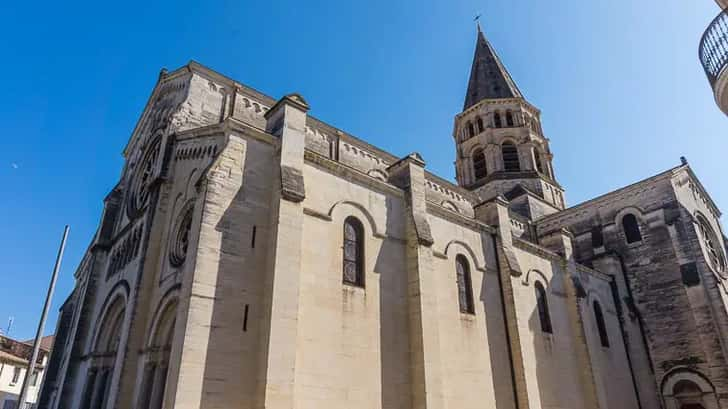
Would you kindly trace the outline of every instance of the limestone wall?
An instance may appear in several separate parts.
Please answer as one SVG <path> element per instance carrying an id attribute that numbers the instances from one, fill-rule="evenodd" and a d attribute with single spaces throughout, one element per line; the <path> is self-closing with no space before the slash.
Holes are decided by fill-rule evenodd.
<path id="1" fill-rule="evenodd" d="M 298 339 L 288 341 L 296 343 L 295 395 L 297 408 L 313 408 L 327 405 L 351 408 L 397 408 L 409 406 L 409 367 L 407 323 L 407 285 L 404 262 L 403 223 L 403 197 L 395 192 L 384 192 L 357 182 L 336 177 L 314 166 L 305 166 L 304 176 L 307 183 L 307 197 L 303 204 L 308 211 L 303 223 L 303 250 L 301 262 L 301 283 L 299 295 Z M 364 228 L 364 288 L 342 284 L 343 240 L 343 222 L 350 215 L 360 220 Z"/>
<path id="2" fill-rule="evenodd" d="M 578 301 L 570 276 L 579 275 L 569 256 L 540 248 L 530 222 L 499 210 L 497 215 L 477 210 L 478 196 L 425 171 L 423 159 L 416 154 L 400 159 L 308 116 L 306 102 L 294 94 L 276 105 L 272 99 L 193 63 L 183 69 L 163 75 L 125 150 L 126 164 L 121 179 L 107 200 L 98 235 L 80 274 L 74 310 L 75 321 L 66 354 L 61 408 L 77 408 L 84 392 L 85 374 L 99 357 L 92 355 L 97 330 L 115 296 L 125 305 L 117 355 L 100 357 L 115 367 L 109 388 L 109 408 L 134 408 L 145 394 L 162 393 L 144 389 L 150 362 L 167 356 L 163 408 L 311 409 L 320 407 L 410 409 L 480 408 L 513 409 L 517 395 L 527 399 L 530 408 L 586 408 L 598 400 L 604 408 L 632 407 L 631 395 L 611 396 L 626 387 L 625 358 L 619 347 L 617 309 L 610 301 L 606 278 L 587 272 L 583 285 L 604 303 L 610 336 L 616 340 L 608 352 L 595 347 L 586 301 Z M 343 221 L 353 215 L 364 225 L 364 287 L 342 284 Z M 466 258 L 470 269 L 475 305 L 474 314 L 460 311 L 455 263 L 458 254 Z M 547 290 L 554 334 L 540 331 L 533 283 L 542 279 Z M 153 340 L 168 305 L 174 308 L 171 346 L 157 346 Z M 134 183 L 147 183 L 148 205 L 133 209 Z M 189 210 L 191 215 L 189 235 L 179 235 L 178 226 Z M 159 157 L 146 167 L 149 151 Z M 187 244 L 181 258 L 181 240 Z"/>
<path id="3" fill-rule="evenodd" d="M 614 275 L 623 304 L 625 329 L 642 402 L 647 408 L 659 405 L 654 396 L 659 393 L 664 402 L 673 392 L 662 389 L 675 374 L 695 371 L 714 384 L 705 390 L 706 396 L 714 396 L 724 387 L 726 376 L 723 370 L 715 371 L 716 367 L 725 367 L 724 335 L 726 331 L 725 296 L 722 277 L 711 269 L 706 260 L 706 253 L 700 239 L 696 213 L 704 214 L 714 232 L 720 230 L 714 205 L 686 165 L 669 171 L 585 203 L 562 213 L 544 218 L 539 224 L 539 231 L 545 231 L 559 225 L 567 225 L 577 236 L 577 259 Z M 622 221 L 627 213 L 637 217 L 641 239 L 632 243 L 627 242 Z"/>
<path id="4" fill-rule="evenodd" d="M 611 286 L 612 277 L 600 273 L 581 268 L 578 274 L 580 284 L 585 294 L 579 301 L 579 309 L 585 336 L 589 350 L 594 380 L 597 386 L 597 394 L 600 407 L 606 409 L 633 408 L 638 407 L 636 386 L 632 376 L 632 371 L 625 347 L 618 311 L 619 306 L 615 304 Z M 597 302 L 602 313 L 606 331 L 607 345 L 603 345 L 600 335 L 595 310 L 595 304 Z"/>
<path id="5" fill-rule="evenodd" d="M 529 407 L 589 408 L 583 388 L 583 382 L 592 382 L 587 378 L 582 378 L 582 369 L 576 356 L 577 342 L 568 310 L 571 300 L 568 296 L 566 285 L 566 273 L 557 260 L 541 257 L 520 249 L 515 249 L 515 255 L 524 275 L 511 277 L 516 316 L 528 392 Z M 534 286 L 537 281 L 541 282 L 546 291 L 553 330 L 551 334 L 542 331 L 538 313 Z"/>

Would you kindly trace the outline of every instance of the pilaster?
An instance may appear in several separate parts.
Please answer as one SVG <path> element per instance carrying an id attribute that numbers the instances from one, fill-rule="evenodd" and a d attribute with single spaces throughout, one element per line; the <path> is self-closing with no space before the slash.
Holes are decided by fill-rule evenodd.
<path id="1" fill-rule="evenodd" d="M 565 276 L 563 280 L 567 298 L 567 310 L 574 341 L 574 352 L 581 372 L 580 376 L 586 407 L 596 409 L 600 407 L 591 359 L 586 337 L 580 303 L 585 299 L 586 295 L 577 275 L 576 264 L 574 256 L 573 236 L 567 229 L 561 229 L 540 238 L 540 242 L 546 247 L 562 256 L 562 269 Z M 588 304 L 584 310 L 590 311 Z"/>
<path id="2" fill-rule="evenodd" d="M 280 189 L 274 189 L 271 204 L 271 230 L 268 259 L 268 274 L 264 289 L 263 347 L 260 388 L 262 395 L 257 407 L 269 409 L 293 409 L 295 405 L 295 383 L 296 343 L 298 330 L 299 297 L 302 248 L 303 210 L 301 203 L 305 197 L 305 188 L 303 173 L 306 116 L 309 107 L 301 95 L 293 94 L 280 99 L 266 114 L 267 131 L 280 139 L 278 171 Z"/>
<path id="3" fill-rule="evenodd" d="M 510 346 L 509 350 L 511 354 L 512 368 L 516 402 L 515 407 L 519 409 L 530 409 L 524 362 L 515 303 L 515 297 L 511 278 L 520 276 L 522 272 L 513 250 L 513 241 L 508 207 L 509 203 L 500 195 L 489 201 L 482 203 L 475 208 L 475 217 L 479 220 L 498 228 L 498 235 L 496 239 L 496 246 L 499 271 L 499 280 L 504 313 L 504 318 Z"/>
<path id="4" fill-rule="evenodd" d="M 660 400 L 651 360 L 643 328 L 641 324 L 642 319 L 635 305 L 619 256 L 613 253 L 606 253 L 592 260 L 595 269 L 613 277 L 616 294 L 615 301 L 621 303 L 621 308 L 618 309 L 620 321 L 623 327 L 622 340 L 625 345 L 625 350 L 630 359 L 633 379 L 637 388 L 638 398 L 644 408 L 660 407 Z"/>
<path id="5" fill-rule="evenodd" d="M 440 345 L 438 320 L 432 318 L 437 316 L 437 284 L 433 266 L 432 237 L 426 212 L 424 160 L 415 152 L 389 167 L 390 182 L 405 190 L 406 204 L 406 259 L 408 282 L 408 308 L 410 339 L 410 361 L 413 409 L 444 409 L 442 374 L 442 361 Z"/>
<path id="6" fill-rule="evenodd" d="M 160 397 L 161 390 L 148 389 L 149 399 L 156 393 L 155 399 L 164 399 L 164 408 L 197 409 L 228 399 L 230 393 L 225 383 L 224 368 L 215 365 L 221 351 L 216 342 L 222 334 L 230 335 L 235 322 L 220 320 L 220 314 L 230 302 L 226 294 L 230 284 L 225 282 L 226 267 L 237 255 L 224 252 L 224 239 L 229 209 L 234 206 L 238 193 L 245 182 L 243 171 L 247 153 L 245 139 L 229 133 L 225 138 L 225 144 L 216 159 L 200 180 L 199 196 L 193 218 L 186 264 L 182 278 L 178 310 L 168 368 L 168 381 L 164 395 Z M 149 377 L 159 376 L 152 369 Z M 241 342 L 238 338 L 230 342 Z"/>

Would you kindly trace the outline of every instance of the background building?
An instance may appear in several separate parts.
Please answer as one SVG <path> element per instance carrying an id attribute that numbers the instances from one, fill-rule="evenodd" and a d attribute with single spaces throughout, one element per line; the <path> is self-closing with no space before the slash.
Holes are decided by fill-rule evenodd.
<path id="1" fill-rule="evenodd" d="M 540 110 L 528 102 L 480 29 L 462 112 L 456 116 L 453 131 L 457 184 L 426 171 L 426 162 L 417 152 L 399 158 L 310 116 L 307 100 L 295 93 L 276 100 L 194 62 L 172 72 L 163 71 L 124 152 L 126 162 L 120 180 L 107 197 L 99 227 L 77 271 L 75 289 L 61 309 L 54 354 L 40 400 L 41 408 L 112 408 L 423 409 L 628 408 L 705 409 L 728 408 L 726 256 L 719 211 L 685 160 L 672 169 L 570 208 L 551 161 L 554 155 L 541 126 Z"/>
<path id="2" fill-rule="evenodd" d="M 713 89 L 716 101 L 722 111 L 728 114 L 728 70 L 725 69 L 728 67 L 728 0 L 715 0 L 722 11 L 717 16 L 706 30 L 701 40 L 699 52 L 700 60 L 704 68 L 710 84 Z"/>
<path id="3" fill-rule="evenodd" d="M 21 388 L 25 378 L 28 374 L 29 361 L 32 356 L 32 350 L 33 340 L 21 342 L 4 336 L 0 336 L 0 409 L 17 409 L 17 404 Z M 39 394 L 54 337 L 47 336 L 42 339 L 40 352 L 35 370 L 31 377 L 28 393 L 28 402 L 32 404 L 29 408 L 34 408 Z"/>

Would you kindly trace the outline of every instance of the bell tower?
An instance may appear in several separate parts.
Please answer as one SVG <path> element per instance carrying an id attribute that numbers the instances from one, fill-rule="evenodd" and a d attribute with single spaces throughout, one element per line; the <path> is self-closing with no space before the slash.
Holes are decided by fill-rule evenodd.
<path id="1" fill-rule="evenodd" d="M 565 209 L 564 190 L 556 180 L 552 164 L 553 156 L 549 147 L 549 141 L 543 134 L 540 118 L 540 111 L 526 100 L 478 25 L 476 48 L 463 110 L 455 119 L 453 135 L 456 146 L 456 176 L 459 185 L 477 193 L 484 201 L 500 194 L 510 201 L 512 210 L 533 220 L 545 215 Z"/>

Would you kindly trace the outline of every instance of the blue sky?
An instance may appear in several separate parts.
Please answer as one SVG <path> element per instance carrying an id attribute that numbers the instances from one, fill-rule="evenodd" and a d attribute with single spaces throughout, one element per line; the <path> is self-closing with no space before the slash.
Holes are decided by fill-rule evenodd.
<path id="1" fill-rule="evenodd" d="M 312 114 L 397 155 L 420 151 L 434 173 L 453 179 L 452 119 L 462 107 L 476 37 L 473 15 L 483 13 L 483 28 L 527 98 L 543 111 L 543 124 L 555 155 L 555 170 L 571 205 L 677 165 L 682 154 L 686 156 L 718 205 L 728 210 L 728 187 L 724 182 L 728 119 L 718 110 L 696 55 L 701 34 L 719 10 L 712 0 L 595 0 L 478 0 L 258 1 L 186 2 L 40 2 L 4 2 L 0 7 L 0 121 L 3 132 L 0 153 L 0 185 L 5 193 L 0 201 L 0 327 L 5 328 L 8 316 L 16 317 L 10 336 L 29 339 L 34 332 L 63 225 L 71 224 L 69 243 L 47 331 L 53 331 L 57 308 L 73 288 L 73 273 L 96 228 L 104 197 L 117 181 L 122 165 L 121 152 L 163 66 L 172 70 L 193 59 L 272 96 L 300 91 L 312 105 Z"/>

